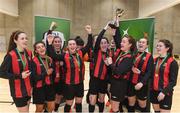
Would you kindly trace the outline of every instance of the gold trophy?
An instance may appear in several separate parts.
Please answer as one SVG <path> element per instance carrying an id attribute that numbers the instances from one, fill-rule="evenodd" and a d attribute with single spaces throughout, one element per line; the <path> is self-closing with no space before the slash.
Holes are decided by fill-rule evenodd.
<path id="1" fill-rule="evenodd" d="M 124 14 L 124 10 L 119 8 L 117 8 L 116 11 L 116 17 L 120 17 Z"/>
<path id="2" fill-rule="evenodd" d="M 115 20 L 112 21 L 109 25 L 110 27 L 115 29 L 117 25 L 117 16 L 119 18 L 120 17 L 124 14 L 124 10 L 119 8 L 117 8 L 115 12 L 115 17 L 116 15 Z"/>
<path id="3" fill-rule="evenodd" d="M 48 36 L 48 34 L 52 34 L 52 30 L 53 32 L 57 27 L 57 23 L 53 21 L 52 21 L 48 31 L 47 34 Z"/>
<path id="4" fill-rule="evenodd" d="M 57 23 L 53 21 L 52 20 L 49 30 L 51 30 L 52 31 L 57 28 Z"/>

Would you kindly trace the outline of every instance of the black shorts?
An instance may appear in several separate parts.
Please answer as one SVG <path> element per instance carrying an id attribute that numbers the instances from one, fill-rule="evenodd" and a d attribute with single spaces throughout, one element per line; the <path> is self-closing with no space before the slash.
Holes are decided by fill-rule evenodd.
<path id="1" fill-rule="evenodd" d="M 165 95 L 165 98 L 161 101 L 159 102 L 157 98 L 160 92 L 158 91 L 150 91 L 150 102 L 153 104 L 159 104 L 161 109 L 163 109 L 170 110 L 172 105 L 172 100 L 173 94 L 172 93 L 168 95 Z"/>
<path id="2" fill-rule="evenodd" d="M 84 84 L 82 83 L 78 84 L 74 84 L 70 85 L 66 84 L 64 86 L 64 95 L 65 99 L 70 100 L 74 99 L 76 97 L 83 97 L 84 95 Z"/>
<path id="3" fill-rule="evenodd" d="M 130 82 L 128 82 L 128 89 L 127 96 L 132 97 L 132 96 L 136 96 L 139 100 L 146 100 L 147 99 L 148 91 L 148 85 L 143 85 L 143 87 L 139 90 L 135 90 L 135 85 Z"/>
<path id="4" fill-rule="evenodd" d="M 18 98 L 12 97 L 14 102 L 17 108 L 18 107 L 22 107 L 26 106 L 28 102 L 31 98 L 32 97 L 26 96 L 28 97 Z"/>
<path id="5" fill-rule="evenodd" d="M 111 99 L 114 101 L 122 102 L 124 100 L 127 93 L 127 80 L 121 79 L 119 80 L 111 79 L 111 88 L 110 86 Z"/>
<path id="6" fill-rule="evenodd" d="M 43 104 L 47 101 L 54 101 L 55 99 L 55 94 L 53 85 L 46 85 L 40 88 L 33 88 L 33 103 L 36 104 Z"/>
<path id="7" fill-rule="evenodd" d="M 57 82 L 59 83 L 54 83 L 54 86 L 55 94 L 62 95 L 63 95 L 64 86 L 64 82 L 62 81 Z"/>
<path id="8" fill-rule="evenodd" d="M 108 82 L 105 80 L 101 80 L 97 78 L 93 77 L 91 77 L 89 85 L 89 93 L 95 95 L 97 95 L 99 93 L 105 94 L 107 91 L 107 86 Z"/>

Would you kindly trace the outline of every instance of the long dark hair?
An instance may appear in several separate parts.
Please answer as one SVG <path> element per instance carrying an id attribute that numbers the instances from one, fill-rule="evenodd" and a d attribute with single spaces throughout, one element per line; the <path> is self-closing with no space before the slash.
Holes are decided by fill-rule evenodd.
<path id="1" fill-rule="evenodd" d="M 25 33 L 25 32 L 18 30 L 16 31 L 15 31 L 11 34 L 9 42 L 8 49 L 7 53 L 16 48 L 17 46 L 15 42 L 13 41 L 16 40 L 17 40 L 19 35 L 19 34 L 24 33 Z"/>
<path id="2" fill-rule="evenodd" d="M 107 37 L 102 37 L 101 41 L 103 39 L 105 39 L 109 45 L 109 41 Z"/>
<path id="3" fill-rule="evenodd" d="M 171 57 L 173 55 L 172 51 L 173 53 L 173 45 L 169 40 L 165 39 L 162 39 L 157 42 L 161 42 L 166 46 L 164 47 L 169 48 L 167 52 L 168 53 L 169 53 Z"/>
<path id="4" fill-rule="evenodd" d="M 136 41 L 133 37 L 129 35 L 125 35 L 125 36 L 122 37 L 124 38 L 125 37 L 128 38 L 129 44 L 131 44 L 130 50 L 132 53 L 136 51 L 137 49 L 136 45 Z"/>
<path id="5" fill-rule="evenodd" d="M 84 46 L 84 42 L 82 38 L 80 36 L 76 36 L 75 40 L 77 45 L 80 46 Z"/>

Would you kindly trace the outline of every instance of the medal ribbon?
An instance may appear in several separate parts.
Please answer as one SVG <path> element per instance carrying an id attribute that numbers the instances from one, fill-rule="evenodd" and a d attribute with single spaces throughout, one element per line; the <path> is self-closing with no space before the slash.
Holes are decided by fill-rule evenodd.
<path id="1" fill-rule="evenodd" d="M 46 56 L 45 58 L 46 64 L 44 64 L 44 62 L 40 56 L 38 56 L 40 61 L 43 65 L 46 70 L 46 73 L 49 67 L 48 64 L 48 60 Z"/>
<path id="2" fill-rule="evenodd" d="M 20 56 L 20 61 L 22 62 L 23 66 L 23 71 L 25 69 L 27 60 L 26 58 L 26 54 L 24 50 L 24 60 L 23 60 L 21 55 L 18 49 L 16 47 L 16 50 L 18 54 L 19 58 Z"/>
<path id="3" fill-rule="evenodd" d="M 168 53 L 163 59 L 161 63 L 159 65 L 159 59 L 161 58 L 158 58 L 155 71 L 157 75 L 158 73 L 159 75 L 159 69 L 161 66 L 161 65 L 165 63 L 165 61 L 169 55 Z"/>
<path id="4" fill-rule="evenodd" d="M 119 60 L 119 59 L 126 55 L 130 53 L 130 51 L 126 52 L 121 52 L 115 62 L 115 65 Z"/>

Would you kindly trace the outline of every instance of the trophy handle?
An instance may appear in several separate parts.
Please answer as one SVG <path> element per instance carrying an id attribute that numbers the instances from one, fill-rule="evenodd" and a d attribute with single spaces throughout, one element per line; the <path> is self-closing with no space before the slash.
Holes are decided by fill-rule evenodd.
<path id="1" fill-rule="evenodd" d="M 120 17 L 124 14 L 124 10 L 119 8 L 117 9 L 116 10 L 116 18 L 117 16 Z"/>

